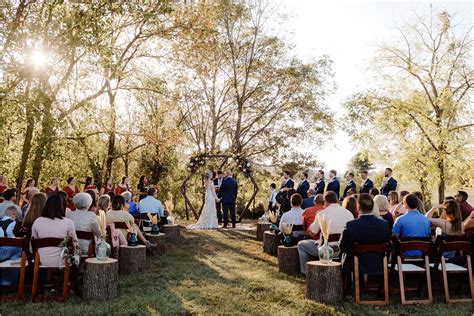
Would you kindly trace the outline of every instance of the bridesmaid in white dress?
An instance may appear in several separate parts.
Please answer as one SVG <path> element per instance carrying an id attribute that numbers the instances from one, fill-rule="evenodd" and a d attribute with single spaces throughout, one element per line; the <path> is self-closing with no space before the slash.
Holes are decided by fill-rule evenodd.
<path id="1" fill-rule="evenodd" d="M 219 200 L 216 193 L 214 188 L 214 184 L 212 180 L 212 171 L 207 171 L 204 176 L 204 186 L 206 190 L 205 195 L 205 203 L 200 216 L 196 224 L 188 226 L 187 229 L 215 229 L 219 228 L 217 215 L 216 202 Z"/>

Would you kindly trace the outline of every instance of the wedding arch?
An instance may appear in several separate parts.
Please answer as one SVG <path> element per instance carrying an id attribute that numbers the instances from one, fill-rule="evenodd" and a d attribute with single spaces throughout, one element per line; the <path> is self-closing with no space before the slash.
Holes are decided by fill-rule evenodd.
<path id="1" fill-rule="evenodd" d="M 218 169 L 221 169 L 228 165 L 231 161 L 236 164 L 238 172 L 250 180 L 253 186 L 253 192 L 251 197 L 246 204 L 237 221 L 237 222 L 241 222 L 243 216 L 249 209 L 255 199 L 259 189 L 258 185 L 253 176 L 253 164 L 245 155 L 241 154 L 222 153 L 198 152 L 191 156 L 187 165 L 187 169 L 188 173 L 180 187 L 180 192 L 185 201 L 186 211 L 186 217 L 189 221 L 189 208 L 196 219 L 198 219 L 205 201 L 202 202 L 199 214 L 195 209 L 187 195 L 187 184 L 191 177 L 204 169 L 208 162 L 208 161 L 217 159 L 221 161 Z"/>

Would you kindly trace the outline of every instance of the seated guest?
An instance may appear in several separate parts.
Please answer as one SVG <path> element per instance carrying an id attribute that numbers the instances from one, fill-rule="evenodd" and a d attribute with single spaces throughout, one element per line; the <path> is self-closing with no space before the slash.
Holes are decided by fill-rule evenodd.
<path id="1" fill-rule="evenodd" d="M 302 224 L 307 236 L 314 239 L 314 240 L 318 240 L 319 239 L 319 235 L 317 234 L 313 234 L 309 228 L 309 227 L 314 221 L 316 214 L 323 209 L 324 209 L 324 199 L 322 194 L 319 194 L 315 196 L 314 201 L 314 205 L 311 207 L 305 209 L 302 216 Z"/>
<path id="2" fill-rule="evenodd" d="M 424 206 L 424 197 L 422 193 L 423 192 L 415 191 L 411 193 L 417 196 L 419 205 L 418 204 L 418 209 L 422 215 L 426 213 L 426 210 Z"/>
<path id="3" fill-rule="evenodd" d="M 21 212 L 22 216 L 20 217 L 24 218 L 31 202 L 32 197 L 37 193 L 41 192 L 36 188 L 32 188 L 28 190 L 28 194 L 27 199 L 28 202 L 23 204 L 23 205 L 21 208 Z"/>
<path id="4" fill-rule="evenodd" d="M 17 199 L 17 194 L 15 189 L 11 188 L 4 191 L 3 196 L 4 200 L 0 205 L 0 217 L 6 216 L 5 215 L 5 211 L 8 207 L 13 206 L 17 209 L 17 213 L 20 221 L 22 219 L 21 216 L 21 210 L 19 206 L 15 204 L 15 203 Z"/>
<path id="5" fill-rule="evenodd" d="M 425 216 L 429 219 L 432 226 L 438 227 L 441 231 L 441 235 L 461 235 L 464 233 L 464 229 L 462 221 L 461 211 L 457 202 L 453 200 L 447 200 L 441 205 L 434 206 Z M 433 215 L 437 210 L 443 211 L 439 218 L 433 218 Z"/>
<path id="6" fill-rule="evenodd" d="M 101 196 L 100 196 L 97 203 L 98 207 L 98 210 L 103 210 L 107 215 L 107 213 L 110 209 L 111 205 L 111 199 L 109 195 L 105 194 Z"/>
<path id="7" fill-rule="evenodd" d="M 120 195 L 115 195 L 112 201 L 112 210 L 106 214 L 106 220 L 108 224 L 112 224 L 115 222 L 123 222 L 127 223 L 130 228 L 134 228 L 134 230 L 137 234 L 138 239 L 149 248 L 150 247 L 155 247 L 158 245 L 151 243 L 145 239 L 143 235 L 136 225 L 133 216 L 124 210 L 125 203 L 125 199 Z M 117 229 L 117 231 L 121 232 L 126 239 L 129 232 L 126 229 Z"/>
<path id="8" fill-rule="evenodd" d="M 125 202 L 125 210 L 127 210 L 130 214 L 134 215 L 139 214 L 138 210 L 137 205 L 132 199 L 132 195 L 131 192 L 127 191 L 126 191 L 122 193 L 123 198 L 124 196 Z"/>
<path id="9" fill-rule="evenodd" d="M 34 221 L 40 217 L 41 217 L 42 211 L 46 203 L 47 199 L 46 194 L 38 191 L 38 192 L 29 198 L 29 205 L 24 217 L 22 224 L 15 227 L 15 236 L 20 237 L 24 237 L 30 240 L 31 236 L 31 231 Z M 30 195 L 32 191 L 34 190 L 30 190 Z"/>
<path id="10" fill-rule="evenodd" d="M 71 237 L 77 241 L 74 224 L 70 219 L 64 217 L 65 211 L 65 202 L 61 196 L 57 194 L 52 194 L 47 200 L 40 217 L 33 222 L 32 231 L 32 238 L 38 239 L 47 238 L 60 238 Z M 59 267 L 61 256 L 63 249 L 58 247 L 47 247 L 38 249 L 40 257 L 40 264 L 47 267 Z"/>
<path id="11" fill-rule="evenodd" d="M 464 220 L 463 224 L 464 228 L 465 231 L 469 230 L 474 229 L 474 211 Z"/>
<path id="12" fill-rule="evenodd" d="M 138 205 L 138 209 L 140 213 L 145 213 L 158 214 L 159 218 L 164 216 L 164 210 L 161 201 L 156 198 L 157 196 L 157 189 L 155 188 L 149 188 L 147 191 L 147 197 L 141 200 Z"/>
<path id="13" fill-rule="evenodd" d="M 112 223 L 106 223 L 108 224 L 106 225 L 110 227 L 111 239 L 111 246 L 114 250 L 114 252 L 118 254 L 118 249 L 120 245 L 127 245 L 127 241 L 125 237 L 121 232 L 116 229 L 115 230 L 115 225 Z M 103 194 L 105 195 L 100 196 L 98 200 L 98 210 L 102 210 L 106 214 L 110 211 L 111 207 L 111 199 L 109 195 L 107 194 Z"/>
<path id="14" fill-rule="evenodd" d="M 89 211 L 89 208 L 92 203 L 92 197 L 88 194 L 83 192 L 75 195 L 73 201 L 75 207 L 75 211 L 68 210 L 66 213 L 66 217 L 72 220 L 74 224 L 76 231 L 92 232 L 97 239 L 101 239 L 102 238 L 97 219 L 95 213 Z M 87 255 L 88 253 L 89 245 L 91 241 L 87 240 L 79 239 L 78 243 L 81 250 L 81 255 Z"/>
<path id="15" fill-rule="evenodd" d="M 351 172 L 349 172 L 346 177 L 347 182 L 343 192 L 343 196 L 342 197 L 344 198 L 349 195 L 349 191 L 352 190 L 351 192 L 354 192 L 351 194 L 355 194 L 356 192 L 356 185 L 353 179 L 354 179 L 354 174 Z"/>
<path id="16" fill-rule="evenodd" d="M 17 214 L 18 210 L 13 206 L 9 206 L 5 211 L 5 216 L 0 219 L 0 237 L 15 238 L 13 231 L 16 225 Z M 21 247 L 2 246 L 0 249 L 0 263 L 8 260 L 16 260 L 21 257 L 22 249 Z M 6 269 L 8 270 L 2 270 L 1 275 L 0 281 L 1 285 L 12 285 L 16 283 L 18 279 L 18 270 Z"/>
<path id="17" fill-rule="evenodd" d="M 304 199 L 303 200 L 301 208 L 303 209 L 303 210 L 307 208 L 315 206 L 314 205 L 314 200 L 316 195 L 316 191 L 313 189 L 309 189 L 308 192 L 308 197 Z"/>
<path id="18" fill-rule="evenodd" d="M 390 206 L 387 197 L 383 195 L 378 195 L 374 197 L 374 202 L 377 206 L 379 214 L 378 213 L 379 217 L 387 221 L 389 225 L 390 231 L 391 231 L 394 221 L 392 216 L 390 212 L 389 213 L 389 208 Z"/>
<path id="19" fill-rule="evenodd" d="M 467 192 L 463 191 L 458 191 L 457 195 L 455 196 L 456 200 L 459 204 L 460 209 L 461 211 L 463 221 L 464 220 L 474 211 L 473 207 L 467 202 L 468 196 Z"/>
<path id="20" fill-rule="evenodd" d="M 329 222 L 329 230 L 330 234 L 341 234 L 347 222 L 354 219 L 353 215 L 347 210 L 341 207 L 338 203 L 338 199 L 337 194 L 331 191 L 327 191 L 324 195 L 324 209 L 317 213 L 314 222 L 309 226 L 312 234 L 320 234 L 320 229 L 319 220 L 324 216 Z M 318 248 L 320 244 L 319 240 L 303 240 L 298 243 L 298 249 L 300 260 L 300 267 L 301 273 L 306 273 L 306 263 L 313 257 L 318 257 Z"/>
<path id="21" fill-rule="evenodd" d="M 358 216 L 357 203 L 357 199 L 353 196 L 352 195 L 350 196 L 345 197 L 341 205 L 344 209 L 346 209 L 352 214 L 354 218 L 357 218 Z"/>
<path id="22" fill-rule="evenodd" d="M 380 192 L 377 188 L 373 188 L 369 190 L 369 196 L 370 194 L 373 199 L 375 196 L 380 194 Z"/>
<path id="23" fill-rule="evenodd" d="M 284 191 L 280 191 L 277 195 L 276 199 L 280 205 L 280 215 L 281 215 L 287 212 L 291 209 L 291 205 L 290 200 L 292 196 L 292 195 L 296 193 L 296 189 L 291 188 L 291 189 Z"/>
<path id="24" fill-rule="evenodd" d="M 404 205 L 403 201 L 405 196 L 409 194 L 409 192 L 405 190 L 401 190 L 403 191 L 400 191 L 399 201 L 398 205 L 397 205 L 392 208 L 391 208 L 390 212 L 394 218 L 395 218 L 406 213 L 407 211 L 404 206 Z M 397 192 L 393 191 L 391 192 L 395 192 L 395 193 Z"/>
<path id="25" fill-rule="evenodd" d="M 419 205 L 419 200 L 416 195 L 412 194 L 408 194 L 404 199 L 404 205 L 407 210 L 407 213 L 403 215 L 398 217 L 395 221 L 392 231 L 394 236 L 403 238 L 408 237 L 429 237 L 430 233 L 430 227 L 431 223 L 425 216 L 420 213 L 418 209 Z M 406 251 L 406 256 L 417 256 L 421 255 L 421 252 L 416 250 Z"/>
<path id="26" fill-rule="evenodd" d="M 299 193 L 294 193 L 291 198 L 291 210 L 283 214 L 280 220 L 279 226 L 279 230 L 283 233 L 283 224 L 292 225 L 302 225 L 302 219 L 303 211 L 301 208 L 302 198 Z M 301 231 L 293 231 L 292 234 L 294 236 L 305 236 L 305 231 L 303 230 Z"/>
<path id="27" fill-rule="evenodd" d="M 375 217 L 372 212 L 374 206 L 374 202 L 369 194 L 363 193 L 358 198 L 357 203 L 360 214 L 359 218 L 348 222 L 341 236 L 340 249 L 343 254 L 343 270 L 347 273 L 353 271 L 353 267 L 354 261 L 352 251 L 354 244 L 377 244 L 390 242 L 390 231 L 388 222 L 380 218 Z M 381 275 L 383 272 L 383 254 L 368 253 L 359 255 L 359 263 L 360 273 L 375 275 Z"/>
<path id="28" fill-rule="evenodd" d="M 399 205 L 399 196 L 397 192 L 395 191 L 390 191 L 387 197 L 389 204 L 389 210 L 392 215 L 393 215 L 394 211 Z"/>
<path id="29" fill-rule="evenodd" d="M 301 180 L 298 185 L 297 189 L 297 193 L 298 193 L 301 195 L 302 199 L 306 199 L 308 196 L 308 191 L 310 187 L 310 185 L 307 179 L 308 178 L 308 174 L 305 172 L 304 171 L 301 175 L 300 180 Z"/>
<path id="30" fill-rule="evenodd" d="M 84 192 L 90 195 L 92 199 L 92 203 L 90 207 L 89 206 L 89 211 L 93 212 L 93 213 L 97 214 L 97 209 L 98 211 L 97 204 L 97 195 L 96 190 L 86 190 Z"/>

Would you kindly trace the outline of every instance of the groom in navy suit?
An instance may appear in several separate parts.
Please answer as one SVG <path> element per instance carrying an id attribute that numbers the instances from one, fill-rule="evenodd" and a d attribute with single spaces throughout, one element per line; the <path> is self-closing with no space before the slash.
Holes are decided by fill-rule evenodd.
<path id="1" fill-rule="evenodd" d="M 228 214 L 230 210 L 232 224 L 232 228 L 235 228 L 236 222 L 236 201 L 238 188 L 237 181 L 233 177 L 233 173 L 230 171 L 226 171 L 226 177 L 222 181 L 218 195 L 221 200 L 223 211 L 223 222 L 224 220 L 223 228 L 227 228 L 228 224 Z"/>

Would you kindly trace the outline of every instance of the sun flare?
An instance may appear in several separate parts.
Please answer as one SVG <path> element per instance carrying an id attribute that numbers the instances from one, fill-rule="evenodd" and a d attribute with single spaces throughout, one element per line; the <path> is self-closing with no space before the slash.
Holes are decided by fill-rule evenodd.
<path id="1" fill-rule="evenodd" d="M 31 60 L 32 64 L 36 67 L 43 67 L 46 63 L 48 59 L 48 57 L 43 51 L 39 50 L 34 50 L 31 56 Z"/>

